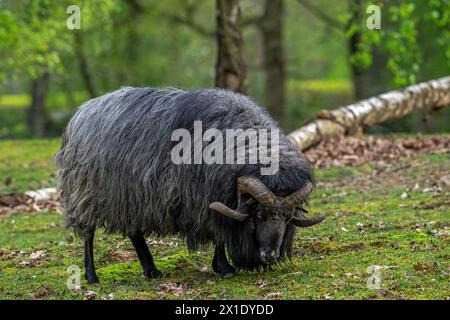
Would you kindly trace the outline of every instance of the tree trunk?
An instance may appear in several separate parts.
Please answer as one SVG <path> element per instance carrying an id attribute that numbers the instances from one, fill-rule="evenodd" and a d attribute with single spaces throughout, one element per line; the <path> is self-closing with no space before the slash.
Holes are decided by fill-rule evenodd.
<path id="1" fill-rule="evenodd" d="M 325 110 L 320 112 L 317 119 L 296 130 L 289 134 L 289 138 L 298 146 L 299 150 L 304 150 L 318 143 L 325 138 L 347 134 L 348 133 L 357 132 L 359 128 L 366 126 L 371 126 L 389 120 L 400 118 L 411 113 L 437 110 L 445 107 L 450 104 L 450 76 L 410 86 L 400 90 L 395 90 L 346 106 L 331 111 Z"/>
<path id="2" fill-rule="evenodd" d="M 247 84 L 246 75 L 246 69 L 243 58 L 242 51 L 242 37 L 240 27 L 240 9 L 238 4 L 238 0 L 216 0 L 217 10 L 217 33 L 218 55 L 216 66 L 216 76 L 215 83 L 216 87 L 231 89 L 238 92 L 245 93 Z"/>
<path id="3" fill-rule="evenodd" d="M 30 109 L 29 107 L 28 120 L 30 130 L 33 136 L 42 136 L 45 131 L 45 116 L 44 114 L 45 98 L 47 91 L 49 79 L 49 73 L 45 73 L 38 78 L 37 78 L 32 81 L 31 94 L 32 99 Z"/>
<path id="4" fill-rule="evenodd" d="M 84 52 L 84 40 L 83 35 L 81 30 L 75 30 L 74 34 L 75 42 L 75 53 L 79 63 L 80 71 L 85 87 L 91 97 L 93 98 L 97 96 L 95 88 L 93 83 L 92 76 L 89 70 L 87 59 Z"/>
<path id="5" fill-rule="evenodd" d="M 358 28 L 350 37 L 348 41 L 349 51 L 350 57 L 352 57 L 358 52 L 358 48 L 361 42 L 361 37 L 360 24 L 362 16 L 362 5 L 361 0 L 354 0 L 350 3 L 350 7 L 351 17 L 349 23 L 349 27 L 353 24 L 357 24 Z M 358 100 L 362 99 L 366 97 L 365 88 L 364 69 L 363 71 L 362 67 L 353 62 L 350 62 L 350 66 L 352 75 L 354 90 L 354 98 Z"/>
<path id="6" fill-rule="evenodd" d="M 265 104 L 270 114 L 278 121 L 283 123 L 285 119 L 285 65 L 283 49 L 283 42 L 282 23 L 284 6 L 283 5 L 283 0 L 265 0 L 264 14 L 261 20 L 261 29 L 263 41 L 265 80 Z"/>

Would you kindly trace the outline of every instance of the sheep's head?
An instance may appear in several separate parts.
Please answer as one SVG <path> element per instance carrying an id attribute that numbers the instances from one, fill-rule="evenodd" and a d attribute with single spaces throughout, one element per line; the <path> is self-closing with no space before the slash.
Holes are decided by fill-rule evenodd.
<path id="1" fill-rule="evenodd" d="M 270 264 L 276 262 L 280 255 L 280 250 L 287 225 L 291 223 L 298 227 L 308 227 L 319 223 L 326 218 L 323 214 L 308 218 L 303 215 L 305 211 L 302 207 L 313 188 L 312 183 L 308 182 L 299 190 L 283 198 L 275 196 L 258 178 L 251 176 L 238 177 L 237 187 L 238 197 L 238 209 L 234 210 L 219 202 L 214 202 L 210 204 L 210 208 L 226 216 L 242 222 L 250 218 L 253 222 L 255 234 L 259 249 L 259 255 L 262 262 L 266 264 Z M 245 201 L 245 210 L 240 209 L 243 198 Z"/>

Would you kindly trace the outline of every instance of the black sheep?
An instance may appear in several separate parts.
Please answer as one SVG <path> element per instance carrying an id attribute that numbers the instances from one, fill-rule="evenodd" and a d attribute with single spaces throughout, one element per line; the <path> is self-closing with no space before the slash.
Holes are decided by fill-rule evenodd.
<path id="1" fill-rule="evenodd" d="M 236 269 L 227 261 L 226 249 L 235 267 L 245 269 L 258 269 L 289 257 L 296 226 L 304 227 L 316 224 L 325 218 L 321 215 L 311 218 L 302 215 L 303 206 L 314 185 L 311 167 L 282 132 L 268 143 L 268 147 L 278 144 L 271 154 L 277 153 L 278 170 L 270 174 L 262 174 L 262 169 L 268 164 L 260 162 L 239 164 L 219 163 L 205 164 L 173 163 L 172 152 L 178 141 L 173 141 L 173 133 L 181 128 L 193 135 L 195 122 L 199 121 L 204 129 L 216 129 L 225 135 L 228 129 L 254 130 L 258 134 L 263 131 L 279 132 L 278 126 L 265 110 L 248 97 L 225 90 L 207 89 L 188 91 L 175 89 L 137 88 L 126 87 L 88 101 L 81 106 L 68 124 L 63 136 L 61 148 L 55 157 L 59 170 L 59 175 L 66 215 L 66 225 L 72 228 L 85 242 L 85 256 L 86 278 L 89 283 L 98 282 L 93 260 L 93 239 L 96 228 L 102 227 L 108 232 L 119 232 L 131 239 L 147 277 L 157 277 L 162 274 L 156 268 L 144 237 L 150 235 L 161 236 L 176 234 L 184 237 L 190 250 L 212 243 L 216 245 L 212 268 L 224 277 L 232 276 Z M 202 147 L 212 142 L 202 141 Z"/>

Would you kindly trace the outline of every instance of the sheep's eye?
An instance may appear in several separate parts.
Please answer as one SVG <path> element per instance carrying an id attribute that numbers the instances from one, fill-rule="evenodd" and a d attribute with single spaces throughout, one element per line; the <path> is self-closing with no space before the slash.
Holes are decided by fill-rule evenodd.
<path id="1" fill-rule="evenodd" d="M 284 216 L 283 212 L 276 210 L 275 209 L 272 213 L 272 218 L 275 220 L 284 220 Z"/>

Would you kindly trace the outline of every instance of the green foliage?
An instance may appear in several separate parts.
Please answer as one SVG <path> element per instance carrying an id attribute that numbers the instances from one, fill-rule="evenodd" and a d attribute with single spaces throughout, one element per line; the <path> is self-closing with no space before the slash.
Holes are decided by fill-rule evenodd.
<path id="1" fill-rule="evenodd" d="M 340 15 L 339 20 L 346 27 L 345 34 L 348 39 L 358 33 L 360 34 L 360 41 L 357 45 L 356 52 L 350 55 L 349 63 L 355 65 L 362 69 L 367 69 L 372 64 L 373 60 L 372 56 L 374 47 L 380 44 L 381 40 L 381 36 L 379 30 L 371 30 L 366 27 L 366 23 L 365 8 L 371 4 L 370 2 L 366 5 L 358 8 L 354 8 L 355 12 L 350 11 Z M 382 9 L 383 5 L 381 2 L 376 4 Z M 352 16 L 358 14 L 359 18 Z M 350 8 L 352 8 L 352 3 L 350 3 Z M 353 4 L 354 7 L 357 4 Z"/>
<path id="2" fill-rule="evenodd" d="M 382 54 L 387 55 L 387 67 L 392 75 L 390 82 L 394 87 L 401 87 L 431 78 L 423 75 L 424 56 L 435 43 L 441 47 L 433 52 L 433 60 L 438 59 L 441 66 L 442 76 L 450 71 L 450 17 L 450 2 L 446 0 L 433 0 L 429 1 L 413 0 L 404 0 L 397 2 L 377 1 L 373 3 L 381 8 L 381 30 L 371 30 L 366 27 L 366 19 L 357 20 L 348 26 L 347 33 L 348 38 L 356 32 L 361 32 L 361 42 L 356 53 L 351 56 L 350 62 L 364 69 L 372 65 L 374 49 L 378 48 Z M 342 16 L 342 21 L 347 22 L 351 20 L 351 15 L 347 13 Z M 366 8 L 371 2 L 363 4 L 362 9 Z M 445 55 L 439 54 L 442 49 Z"/>
<path id="3" fill-rule="evenodd" d="M 385 33 L 386 41 L 386 48 L 389 54 L 388 67 L 393 74 L 393 83 L 397 86 L 403 86 L 416 83 L 421 61 L 421 56 L 417 42 L 417 19 L 414 14 L 415 12 L 415 3 L 403 3 L 396 7 L 394 6 L 389 8 L 390 17 L 392 22 L 397 25 L 397 30 L 393 30 Z"/>
<path id="4" fill-rule="evenodd" d="M 44 72 L 50 73 L 50 86 L 45 109 L 47 135 L 60 134 L 68 117 L 79 104 L 90 97 L 80 65 L 79 50 L 83 53 L 96 96 L 114 90 L 121 86 L 170 86 L 190 89 L 213 86 L 216 53 L 214 1 L 200 0 L 169 0 L 163 1 L 139 0 L 137 9 L 128 1 L 78 1 L 81 11 L 81 30 L 68 30 L 66 24 L 68 16 L 66 9 L 71 1 L 29 0 L 20 1 L 2 0 L 0 6 L 0 93 L 7 96 L 0 96 L 0 137 L 30 137 L 25 119 L 30 100 L 25 95 L 30 89 L 30 81 Z M 411 83 L 448 75 L 450 71 L 450 28 L 449 24 L 450 6 L 448 0 L 363 1 L 360 21 L 353 21 L 349 4 L 354 1 L 337 1 L 331 7 L 328 0 L 314 0 L 315 5 L 343 27 L 333 26 L 312 14 L 295 0 L 286 0 L 283 29 L 287 92 L 286 97 L 290 123 L 284 129 L 292 129 L 309 120 L 321 109 L 337 107 L 341 104 L 353 102 L 351 66 L 358 66 L 369 79 L 365 84 L 368 95 L 376 94 Z M 249 93 L 264 107 L 265 87 L 264 59 L 261 49 L 261 35 L 256 24 L 244 26 L 244 54 L 249 73 Z M 426 130 L 449 131 L 442 117 L 434 117 L 429 125 L 420 127 L 417 115 L 388 126 L 390 130 Z M 381 6 L 381 30 L 370 30 L 366 27 L 367 7 L 371 3 Z M 241 4 L 243 21 L 262 15 L 262 1 L 243 0 Z M 348 39 L 357 32 L 361 32 L 361 40 L 355 53 L 349 57 Z M 74 38 L 77 33 L 82 36 L 82 44 L 78 44 Z M 183 24 L 173 17 L 185 18 Z M 197 32 L 196 27 L 203 29 L 205 34 Z M 9 93 L 19 93 L 14 99 Z"/>
<path id="5" fill-rule="evenodd" d="M 26 124 L 26 112 L 25 108 L 20 107 L 0 107 L 0 138 L 30 138 L 31 136 L 29 129 Z"/>
<path id="6" fill-rule="evenodd" d="M 450 65 L 450 0 L 430 0 L 426 2 L 429 6 L 430 10 L 429 14 L 425 16 L 426 21 L 432 21 L 439 29 L 441 31 L 437 39 L 438 44 L 442 47 L 445 53 L 447 60 L 447 65 Z"/>
<path id="7" fill-rule="evenodd" d="M 370 32 L 366 32 L 362 34 L 362 40 L 358 47 L 358 51 L 350 57 L 350 63 L 357 65 L 362 69 L 366 69 L 372 64 L 373 60 L 372 53 L 373 47 L 379 44 L 381 40 L 380 33 L 372 31 Z"/>
<path id="8" fill-rule="evenodd" d="M 65 21 L 62 19 L 58 20 L 54 18 L 59 15 L 61 7 L 52 5 L 50 1 L 26 1 L 19 4 L 10 5 L 15 9 L 2 2 L 2 8 L 0 12 L 0 58 L 2 62 L 0 71 L 0 75 L 9 70 L 14 70 L 17 72 L 24 72 L 32 78 L 34 78 L 45 72 L 61 72 L 59 52 L 64 51 L 69 49 L 67 45 L 67 34 L 62 33 Z"/>
<path id="9" fill-rule="evenodd" d="M 74 31 L 67 28 L 66 23 L 67 15 L 66 10 L 71 1 L 29 0 L 19 2 L 11 1 L 0 1 L 0 61 L 0 77 L 7 73 L 21 76 L 25 75 L 32 79 L 44 73 L 60 74 L 64 72 L 64 67 L 62 63 L 62 56 L 72 53 L 73 48 L 72 41 Z M 105 31 L 111 30 L 110 15 L 116 8 L 114 0 L 102 1 L 89 1 L 85 0 L 77 2 L 81 9 L 82 29 L 88 30 L 94 28 Z"/>

